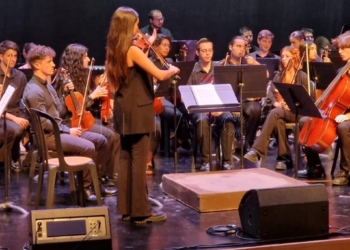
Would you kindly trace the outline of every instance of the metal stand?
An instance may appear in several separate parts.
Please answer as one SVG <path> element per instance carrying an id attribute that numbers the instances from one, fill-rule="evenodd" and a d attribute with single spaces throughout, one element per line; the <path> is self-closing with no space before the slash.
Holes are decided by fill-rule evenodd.
<path id="1" fill-rule="evenodd" d="M 4 161 L 4 166 L 5 190 L 5 202 L 0 204 L 0 211 L 16 211 L 21 213 L 25 215 L 29 214 L 26 210 L 18 206 L 14 205 L 14 203 L 9 201 L 9 176 L 10 164 L 10 157 L 7 152 L 7 132 L 6 115 L 6 111 L 3 112 L 4 120 L 4 146 L 3 144 L 4 150 L 4 156 L 5 154 Z"/>
<path id="2" fill-rule="evenodd" d="M 174 78 L 172 81 L 173 93 L 174 99 L 173 103 L 174 107 L 174 141 L 173 146 L 174 144 L 174 173 L 177 173 L 177 164 L 178 160 L 177 143 L 177 116 L 176 118 L 177 110 L 177 80 L 175 75 Z"/>

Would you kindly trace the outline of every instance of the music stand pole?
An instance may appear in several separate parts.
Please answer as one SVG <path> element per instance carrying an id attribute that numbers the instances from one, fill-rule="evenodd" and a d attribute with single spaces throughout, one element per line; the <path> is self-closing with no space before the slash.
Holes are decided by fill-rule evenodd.
<path id="1" fill-rule="evenodd" d="M 178 169 L 177 168 L 178 157 L 177 146 L 177 116 L 176 118 L 177 112 L 177 80 L 175 75 L 174 78 L 172 82 L 174 95 L 174 104 L 173 102 L 174 108 L 174 144 L 173 142 L 174 148 L 174 173 L 177 173 Z"/>
<path id="2" fill-rule="evenodd" d="M 6 111 L 3 112 L 4 119 L 4 123 L 3 121 L 4 127 L 4 142 L 3 146 L 4 148 L 4 166 L 5 190 L 5 202 L 0 204 L 0 211 L 5 210 L 12 210 L 17 211 L 25 215 L 29 214 L 26 210 L 18 206 L 14 205 L 14 203 L 13 202 L 9 202 L 9 181 L 10 157 L 7 152 L 7 130 L 6 115 Z"/>
<path id="3" fill-rule="evenodd" d="M 240 155 L 241 153 L 241 169 L 245 168 L 244 167 L 243 160 L 244 154 L 243 149 L 244 151 L 244 140 L 245 140 L 243 132 L 243 91 L 244 83 L 242 82 L 242 78 L 240 78 L 238 86 L 239 86 L 240 90 L 240 124 L 241 144 L 240 146 L 241 150 Z M 241 72 L 240 77 L 242 77 L 242 73 Z"/>

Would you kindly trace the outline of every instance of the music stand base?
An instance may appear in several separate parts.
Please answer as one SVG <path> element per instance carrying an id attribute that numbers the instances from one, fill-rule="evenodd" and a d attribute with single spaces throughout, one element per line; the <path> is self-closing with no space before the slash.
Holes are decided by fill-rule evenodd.
<path id="1" fill-rule="evenodd" d="M 18 206 L 17 206 L 12 202 L 5 202 L 0 204 L 0 211 L 12 211 L 12 210 L 23 214 L 26 215 L 30 213 L 28 212 L 24 209 Z"/>

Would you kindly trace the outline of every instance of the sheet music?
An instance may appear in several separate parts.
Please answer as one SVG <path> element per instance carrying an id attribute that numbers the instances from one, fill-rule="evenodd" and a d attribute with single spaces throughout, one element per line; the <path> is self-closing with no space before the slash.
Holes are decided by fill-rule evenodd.
<path id="1" fill-rule="evenodd" d="M 223 104 L 222 100 L 221 100 L 212 84 L 205 84 L 201 85 L 191 85 L 191 89 L 196 100 L 197 105 L 218 105 Z"/>
<path id="2" fill-rule="evenodd" d="M 13 94 L 16 89 L 16 88 L 11 85 L 9 85 L 6 90 L 2 97 L 1 96 L 0 107 L 0 117 L 1 117 L 8 104 L 8 103 L 11 98 Z"/>

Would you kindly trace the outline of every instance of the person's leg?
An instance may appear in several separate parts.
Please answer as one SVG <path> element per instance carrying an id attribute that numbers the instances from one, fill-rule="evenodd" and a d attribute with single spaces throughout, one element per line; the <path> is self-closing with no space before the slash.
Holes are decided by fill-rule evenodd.
<path id="1" fill-rule="evenodd" d="M 221 138 L 222 150 L 223 158 L 222 160 L 223 168 L 228 170 L 233 168 L 232 167 L 231 162 L 232 154 L 232 150 L 233 138 L 235 130 L 234 126 L 234 122 L 232 114 L 228 112 L 224 112 L 220 117 L 219 119 L 221 124 L 220 126 L 221 130 Z"/>
<path id="2" fill-rule="evenodd" d="M 350 159 L 350 149 L 349 151 L 350 143 L 350 121 L 345 121 L 339 124 L 338 123 L 337 130 L 338 138 L 340 145 L 340 171 L 336 177 L 332 182 L 335 185 L 348 185 L 349 181 Z"/>
<path id="3" fill-rule="evenodd" d="M 205 170 L 209 170 L 209 161 L 210 157 L 209 146 L 210 141 L 209 134 L 209 116 L 203 113 L 199 113 L 197 114 L 193 114 L 192 118 L 192 122 L 196 128 L 197 132 L 197 136 L 198 146 L 199 144 L 201 149 L 202 167 L 204 167 L 200 169 Z M 192 149 L 195 150 L 197 149 Z"/>
<path id="4" fill-rule="evenodd" d="M 245 137 L 245 148 L 248 148 L 252 146 L 254 142 L 259 125 L 261 117 L 261 105 L 259 102 L 255 101 L 248 101 L 243 103 L 243 110 L 244 116 L 246 120 Z"/>

